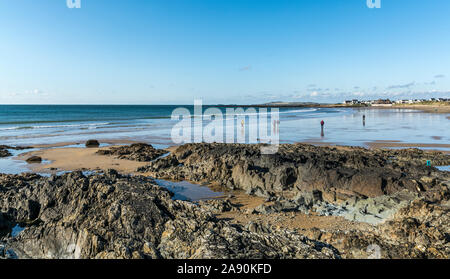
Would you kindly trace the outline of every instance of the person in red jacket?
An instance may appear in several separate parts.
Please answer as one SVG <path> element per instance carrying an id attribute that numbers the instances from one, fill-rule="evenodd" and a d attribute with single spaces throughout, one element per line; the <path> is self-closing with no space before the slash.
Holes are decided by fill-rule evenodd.
<path id="1" fill-rule="evenodd" d="M 323 119 L 321 122 L 321 137 L 324 137 L 324 125 L 325 123 Z"/>

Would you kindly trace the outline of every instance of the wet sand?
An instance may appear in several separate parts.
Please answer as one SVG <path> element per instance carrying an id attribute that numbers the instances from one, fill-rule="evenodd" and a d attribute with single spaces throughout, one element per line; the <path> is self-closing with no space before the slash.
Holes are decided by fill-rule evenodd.
<path id="1" fill-rule="evenodd" d="M 450 151 L 447 149 L 450 149 L 450 144 L 438 144 L 432 143 L 434 144 L 422 143 L 407 143 L 399 141 L 393 141 L 386 140 L 382 141 L 378 141 L 368 142 L 365 144 L 370 148 L 427 148 L 427 151 L 438 151 L 442 152 L 446 154 L 450 154 Z"/>
<path id="2" fill-rule="evenodd" d="M 60 171 L 91 170 L 98 170 L 115 169 L 120 172 L 125 173 L 133 173 L 140 167 L 145 165 L 147 163 L 134 161 L 119 159 L 109 156 L 103 156 L 95 154 L 98 150 L 107 148 L 109 147 L 104 148 L 59 148 L 43 149 L 22 154 L 16 158 L 18 159 L 25 160 L 32 156 L 38 156 L 45 160 L 51 162 L 48 164 L 30 164 L 29 166 L 33 172 L 42 173 L 49 173 L 56 169 Z"/>
<path id="3" fill-rule="evenodd" d="M 50 148 L 61 147 L 77 145 L 83 145 L 86 143 L 84 142 L 77 142 L 73 141 L 75 142 L 63 142 L 48 144 L 42 144 L 32 145 L 33 148 Z M 115 140 L 111 139 L 113 140 L 102 140 L 101 143 L 102 144 L 112 145 L 117 144 L 129 144 L 138 143 L 138 141 L 126 140 Z"/>

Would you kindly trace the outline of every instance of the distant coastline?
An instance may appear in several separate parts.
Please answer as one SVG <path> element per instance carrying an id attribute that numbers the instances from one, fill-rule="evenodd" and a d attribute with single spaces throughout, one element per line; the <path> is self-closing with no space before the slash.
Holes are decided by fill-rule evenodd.
<path id="1" fill-rule="evenodd" d="M 233 108 L 240 107 L 247 108 L 252 107 L 261 108 L 265 107 L 270 108 L 362 108 L 385 109 L 414 109 L 421 110 L 426 112 L 443 113 L 450 113 L 450 102 L 424 102 L 413 104 L 396 104 L 396 103 L 376 105 L 370 105 L 362 103 L 354 104 L 342 104 L 344 103 L 336 104 L 328 104 L 308 102 L 275 102 L 259 104 L 244 105 L 232 104 L 224 105 L 226 104 L 219 104 L 216 106 L 222 107 L 226 107 Z"/>

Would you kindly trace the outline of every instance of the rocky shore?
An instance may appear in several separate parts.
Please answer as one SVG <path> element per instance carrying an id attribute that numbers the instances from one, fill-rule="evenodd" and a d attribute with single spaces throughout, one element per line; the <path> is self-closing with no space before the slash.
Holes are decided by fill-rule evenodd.
<path id="1" fill-rule="evenodd" d="M 142 144 L 109 149 L 101 155 L 121 156 L 130 160 L 149 162 L 146 166 L 139 168 L 141 175 L 127 176 L 110 169 L 102 175 L 85 176 L 80 172 L 45 178 L 34 174 L 16 175 L 0 175 L 0 257 L 16 258 L 450 258 L 450 173 L 441 171 L 432 166 L 450 165 L 449 156 L 439 152 L 425 152 L 417 149 L 397 150 L 372 150 L 354 147 L 319 147 L 305 144 L 281 145 L 278 153 L 271 155 L 260 154 L 261 145 L 219 144 L 187 144 L 177 148 L 167 156 L 159 157 L 166 152 Z M 196 202 L 174 200 L 172 193 L 160 187 L 148 176 L 171 180 L 184 180 L 221 186 L 233 190 L 243 190 L 251 197 L 257 197 L 265 202 L 248 211 L 230 198 Z M 317 218 L 335 216 L 366 225 L 345 229 L 329 228 L 288 229 L 276 216 L 290 216 L 287 214 L 303 214 Z M 238 222 L 224 216 L 251 216 L 252 221 Z M 17 236 L 12 233 L 16 227 L 25 228 Z"/>
<path id="2" fill-rule="evenodd" d="M 143 143 L 138 143 L 127 146 L 112 147 L 107 149 L 102 149 L 96 152 L 97 154 L 102 155 L 114 156 L 115 158 L 132 160 L 142 162 L 149 162 L 163 155 L 168 153 L 167 151 L 160 149 L 156 149 L 151 145 Z"/>
<path id="3" fill-rule="evenodd" d="M 159 187 L 150 178 L 123 176 L 114 171 L 110 170 L 103 175 L 95 175 L 86 177 L 80 172 L 46 178 L 31 174 L 19 176 L 9 175 L 0 175 L 0 228 L 3 232 L 3 238 L 0 245 L 0 257 L 19 258 L 145 258 L 153 259 L 166 258 L 339 258 L 339 252 L 330 245 L 309 239 L 295 232 L 277 229 L 237 226 L 216 218 L 207 205 L 198 205 L 193 203 L 173 200 L 171 193 Z M 16 237 L 11 236 L 10 231 L 17 225 L 23 226 L 24 230 Z"/>
<path id="4" fill-rule="evenodd" d="M 231 189 L 240 189 L 252 194 L 268 198 L 300 199 L 299 194 L 316 191 L 320 199 L 331 203 L 344 202 L 351 198 L 370 198 L 397 193 L 402 190 L 408 190 L 433 201 L 440 201 L 448 197 L 448 193 L 442 191 L 443 183 L 449 180 L 448 173 L 442 172 L 431 166 L 427 166 L 427 161 L 434 165 L 450 165 L 450 156 L 437 152 L 425 152 L 417 149 L 399 150 L 371 150 L 355 147 L 320 147 L 306 144 L 280 145 L 278 153 L 271 155 L 261 154 L 261 145 L 225 144 L 188 144 L 178 148 L 168 156 L 139 169 L 140 172 L 149 173 L 156 177 L 201 182 L 205 181 L 225 186 Z"/>

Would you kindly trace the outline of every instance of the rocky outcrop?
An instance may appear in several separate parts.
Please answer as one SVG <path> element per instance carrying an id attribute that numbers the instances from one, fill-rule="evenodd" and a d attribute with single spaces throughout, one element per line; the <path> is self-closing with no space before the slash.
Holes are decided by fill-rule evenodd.
<path id="1" fill-rule="evenodd" d="M 319 229 L 301 232 L 318 241 L 329 243 L 338 249 L 342 254 L 344 258 L 395 258 L 399 259 L 412 258 L 437 258 L 448 259 L 450 255 L 450 210 L 449 206 L 443 205 L 431 204 L 422 199 L 418 199 L 407 206 L 399 210 L 392 219 L 369 230 L 364 230 L 360 231 L 354 230 L 349 231 L 317 230 Z"/>
<path id="2" fill-rule="evenodd" d="M 398 165 L 402 167 L 416 166 L 425 165 L 428 159 L 432 165 L 437 166 L 441 166 L 450 165 L 450 156 L 438 151 L 425 151 L 420 149 L 414 148 L 409 148 L 407 149 L 400 149 L 396 150 L 390 149 L 385 149 L 377 150 L 377 153 L 379 153 L 383 156 L 393 161 Z"/>
<path id="3" fill-rule="evenodd" d="M 152 146 L 148 144 L 142 143 L 136 143 L 138 144 L 133 144 L 129 146 L 112 147 L 107 149 L 103 149 L 96 152 L 100 155 L 105 155 L 114 156 L 119 159 L 125 159 L 143 162 L 149 162 L 163 155 L 168 153 L 167 151 L 160 149 L 156 149 Z"/>
<path id="4" fill-rule="evenodd" d="M 415 149 L 398 151 L 378 150 L 371 150 L 355 147 L 320 147 L 304 144 L 280 145 L 278 153 L 272 155 L 260 154 L 261 145 L 225 144 L 187 144 L 179 147 L 171 154 L 139 169 L 139 171 L 152 173 L 155 177 L 202 182 L 206 181 L 223 185 L 231 189 L 241 189 L 250 194 L 267 197 L 280 197 L 291 199 L 300 193 L 319 191 L 325 201 L 332 203 L 340 203 L 352 198 L 372 198 L 384 195 L 390 195 L 406 189 L 430 200 L 439 201 L 448 199 L 448 192 L 441 192 L 441 184 L 449 179 L 448 173 L 442 172 L 431 166 L 426 166 L 426 161 L 431 160 L 432 164 L 450 164 L 450 156 L 436 152 L 428 153 Z"/>
<path id="5" fill-rule="evenodd" d="M 42 162 L 42 158 L 38 156 L 32 156 L 26 159 L 27 164 L 28 163 L 31 164 L 38 164 Z"/>
<path id="6" fill-rule="evenodd" d="M 374 150 L 345 147 L 317 147 L 303 144 L 281 145 L 278 153 L 273 155 L 261 154 L 259 145 L 191 144 L 180 147 L 168 156 L 153 161 L 140 170 L 161 178 L 219 183 L 232 189 L 244 189 L 248 194 L 266 197 L 264 204 L 245 214 L 258 214 L 256 220 L 263 221 L 266 214 L 296 212 L 342 216 L 353 221 L 370 223 L 344 230 L 330 229 L 307 229 L 295 231 L 253 220 L 246 224 L 233 224 L 227 219 L 218 219 L 215 214 L 230 211 L 243 215 L 245 210 L 225 199 L 206 201 L 196 203 L 174 200 L 172 193 L 157 186 L 151 178 L 136 176 L 123 176 L 112 170 L 100 174 L 85 176 L 80 172 L 45 178 L 35 174 L 13 175 L 0 175 L 0 239 L 0 258 L 285 258 L 450 258 L 450 185 L 449 173 L 426 166 L 426 160 L 431 160 L 433 164 L 449 164 L 448 157 L 440 153 L 429 153 L 415 150 L 401 151 Z M 11 236 L 12 228 L 18 226 L 26 228 L 16 236 Z M 138 151 L 129 154 L 146 153 Z"/>
<path id="7" fill-rule="evenodd" d="M 172 193 L 157 186 L 152 179 L 138 176 L 121 176 L 116 171 L 110 170 L 103 175 L 84 176 L 80 171 L 48 178 L 33 174 L 15 175 L 0 175 L 0 225 L 9 232 L 17 223 L 26 228 L 18 236 L 12 237 L 10 233 L 6 232 L 0 244 L 0 257 L 13 258 L 252 258 L 339 258 L 339 253 L 332 246 L 309 239 L 293 231 L 271 228 L 256 224 L 246 226 L 232 225 L 226 221 L 218 220 L 207 205 L 173 200 Z M 212 205 L 210 206 L 224 209 L 227 206 Z"/>
<path id="8" fill-rule="evenodd" d="M 28 149 L 31 147 L 16 147 L 4 145 L 0 145 L 0 158 L 12 156 L 12 154 L 7 150 L 21 150 Z"/>
<path id="9" fill-rule="evenodd" d="M 0 149 L 0 158 L 2 158 L 12 156 L 12 154 L 6 149 Z"/>

